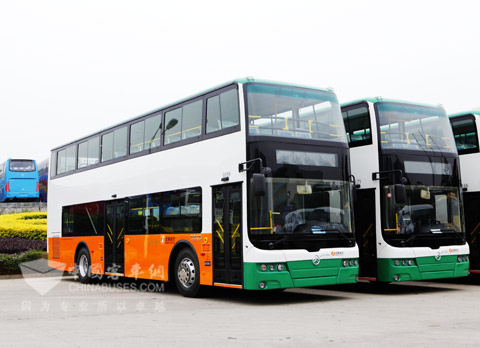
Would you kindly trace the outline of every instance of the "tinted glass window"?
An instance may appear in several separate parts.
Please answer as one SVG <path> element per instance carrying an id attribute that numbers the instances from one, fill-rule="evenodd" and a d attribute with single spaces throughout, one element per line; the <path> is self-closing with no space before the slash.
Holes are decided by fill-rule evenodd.
<path id="1" fill-rule="evenodd" d="M 104 202 L 94 202 L 92 203 L 83 204 L 67 207 L 63 207 L 62 220 L 62 236 L 89 236 L 104 235 Z"/>
<path id="2" fill-rule="evenodd" d="M 473 116 L 466 116 L 468 117 L 451 118 L 450 120 L 452 127 L 455 139 L 457 149 L 459 154 L 473 153 L 479 151 L 477 131 L 475 123 L 475 120 Z"/>
<path id="3" fill-rule="evenodd" d="M 161 224 L 162 228 L 165 233 L 201 233 L 201 188 L 193 188 L 191 189 L 179 190 L 161 193 L 158 202 L 161 214 Z"/>
<path id="4" fill-rule="evenodd" d="M 370 115 L 367 107 L 363 105 L 362 106 L 342 108 L 342 114 L 347 134 L 347 136 L 350 147 L 360 146 L 370 144 L 372 143 L 371 136 Z"/>

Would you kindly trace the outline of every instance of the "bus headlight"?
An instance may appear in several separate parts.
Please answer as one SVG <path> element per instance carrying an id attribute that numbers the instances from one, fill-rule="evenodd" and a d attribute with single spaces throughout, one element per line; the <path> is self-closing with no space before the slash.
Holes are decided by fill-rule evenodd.
<path id="1" fill-rule="evenodd" d="M 413 265 L 413 260 L 411 259 L 408 260 L 408 265 L 411 266 Z"/>
<path id="2" fill-rule="evenodd" d="M 265 282 L 260 282 L 258 285 L 260 289 L 265 289 L 266 285 Z"/>
<path id="3" fill-rule="evenodd" d="M 270 271 L 274 271 L 275 269 L 275 267 L 272 263 L 269 267 Z"/>
<path id="4" fill-rule="evenodd" d="M 261 270 L 265 272 L 267 270 L 267 266 L 264 264 L 263 263 L 260 267 Z"/>
<path id="5" fill-rule="evenodd" d="M 284 268 L 283 264 L 278 264 L 277 267 L 278 272 L 279 271 L 283 271 L 284 269 Z"/>
<path id="6" fill-rule="evenodd" d="M 400 264 L 400 260 L 394 260 L 394 264 L 397 266 L 401 265 Z"/>
<path id="7" fill-rule="evenodd" d="M 344 267 L 348 266 L 348 261 L 347 260 L 343 260 L 342 263 L 342 264 Z"/>

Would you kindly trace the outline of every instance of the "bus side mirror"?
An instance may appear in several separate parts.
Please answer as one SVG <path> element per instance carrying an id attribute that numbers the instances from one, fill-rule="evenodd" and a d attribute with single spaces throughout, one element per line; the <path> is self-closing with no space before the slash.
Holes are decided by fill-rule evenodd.
<path id="1" fill-rule="evenodd" d="M 394 186 L 395 198 L 395 202 L 398 204 L 402 204 L 406 203 L 406 192 L 405 185 L 401 184 L 395 184 Z"/>
<path id="2" fill-rule="evenodd" d="M 265 196 L 266 192 L 265 174 L 255 173 L 253 175 L 253 188 L 254 194 L 256 197 L 260 197 Z"/>

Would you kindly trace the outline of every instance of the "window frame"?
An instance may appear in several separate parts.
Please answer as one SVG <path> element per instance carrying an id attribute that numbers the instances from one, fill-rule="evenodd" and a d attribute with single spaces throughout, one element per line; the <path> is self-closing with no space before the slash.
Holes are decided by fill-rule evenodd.
<path id="1" fill-rule="evenodd" d="M 370 145 L 374 144 L 373 143 L 373 134 L 372 125 L 371 114 L 368 102 L 362 100 L 362 102 L 349 105 L 342 107 L 341 106 L 342 118 L 345 111 L 347 114 L 346 118 L 344 118 L 344 122 L 345 128 L 347 135 L 347 139 L 349 147 L 352 148 Z M 367 109 L 368 119 L 368 124 L 370 131 L 370 135 L 369 139 L 366 139 L 352 142 L 352 141 L 348 139 L 348 135 L 349 131 L 347 131 L 347 126 L 345 120 L 349 123 L 348 112 L 352 110 L 362 108 L 360 107 L 364 107 Z M 350 138 L 351 140 L 351 135 Z"/>
<path id="2" fill-rule="evenodd" d="M 475 115 L 471 114 L 464 114 L 466 115 L 451 117 L 449 119 L 450 123 L 452 127 L 452 133 L 453 131 L 454 140 L 456 134 L 453 126 L 453 122 L 457 121 L 468 120 L 472 121 L 476 136 L 475 137 L 476 144 L 476 148 L 465 149 L 459 150 L 457 146 L 457 151 L 459 155 L 469 154 L 473 153 L 477 153 L 480 152 L 479 143 L 479 137 L 478 130 L 477 128 Z M 455 147 L 457 144 L 455 140 L 455 142 Z"/>

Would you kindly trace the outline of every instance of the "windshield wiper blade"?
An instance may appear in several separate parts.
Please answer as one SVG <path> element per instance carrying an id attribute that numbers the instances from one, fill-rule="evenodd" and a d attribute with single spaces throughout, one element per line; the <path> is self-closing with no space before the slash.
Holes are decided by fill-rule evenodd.
<path id="1" fill-rule="evenodd" d="M 405 246 L 408 243 L 416 239 L 417 237 L 417 235 L 413 234 L 412 236 L 405 240 L 403 240 L 400 242 L 401 246 Z"/>
<path id="2" fill-rule="evenodd" d="M 350 238 L 345 235 L 344 233 L 339 231 L 335 229 L 322 229 L 325 231 L 329 232 L 333 232 L 341 236 L 344 240 L 348 241 L 349 245 L 349 246 L 353 246 L 355 242 L 354 243 L 354 238 Z"/>

